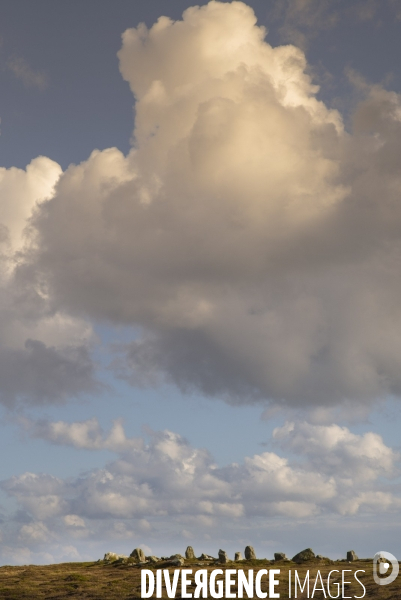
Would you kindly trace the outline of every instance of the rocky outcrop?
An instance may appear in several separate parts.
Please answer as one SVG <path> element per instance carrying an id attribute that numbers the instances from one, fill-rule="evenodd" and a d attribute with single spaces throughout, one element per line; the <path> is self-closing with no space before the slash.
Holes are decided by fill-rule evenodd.
<path id="1" fill-rule="evenodd" d="M 179 567 L 183 566 L 185 563 L 185 562 L 184 558 L 180 555 L 173 555 L 168 561 L 168 565 Z"/>
<path id="2" fill-rule="evenodd" d="M 218 553 L 218 559 L 220 563 L 225 564 L 229 562 L 228 556 L 226 552 L 220 549 Z"/>
<path id="3" fill-rule="evenodd" d="M 146 561 L 152 563 L 156 563 L 160 561 L 161 560 L 157 557 L 153 555 L 146 557 Z"/>
<path id="4" fill-rule="evenodd" d="M 103 561 L 108 564 L 114 562 L 123 564 L 134 567 L 149 564 L 162 563 L 167 566 L 180 567 L 185 566 L 185 560 L 203 561 L 199 563 L 192 563 L 196 566 L 210 566 L 210 563 L 232 564 L 232 560 L 228 558 L 227 552 L 221 549 L 218 552 L 218 558 L 202 553 L 197 559 L 192 546 L 187 546 L 185 553 L 185 558 L 180 554 L 175 554 L 169 557 L 145 556 L 144 551 L 140 548 L 135 548 L 130 555 L 130 558 L 125 555 L 109 552 L 105 553 Z M 306 548 L 294 556 L 291 560 L 296 563 L 300 564 L 312 561 L 316 564 L 332 564 L 335 562 L 329 558 L 321 555 L 315 555 L 311 548 Z M 253 546 L 246 546 L 244 554 L 244 558 L 241 552 L 236 552 L 234 558 L 235 562 L 256 560 L 256 554 Z M 336 562 L 353 562 L 360 560 L 353 549 L 346 552 L 346 558 L 340 559 Z M 274 555 L 274 562 L 291 562 L 284 552 L 276 552 Z M 102 558 L 97 561 L 102 563 Z"/>
<path id="5" fill-rule="evenodd" d="M 215 558 L 209 555 L 202 553 L 200 557 L 198 557 L 198 560 L 205 561 L 212 561 L 216 560 Z"/>
<path id="6" fill-rule="evenodd" d="M 245 559 L 248 560 L 252 560 L 256 559 L 256 554 L 253 547 L 251 546 L 246 546 L 245 551 Z"/>
<path id="7" fill-rule="evenodd" d="M 104 559 L 106 561 L 113 561 L 117 560 L 118 556 L 116 553 L 111 552 L 107 552 L 106 554 L 105 552 Z"/>
<path id="8" fill-rule="evenodd" d="M 108 552 L 104 555 L 104 559 L 102 560 L 109 562 L 113 562 L 117 560 L 123 559 L 127 559 L 128 557 L 125 555 L 120 555 L 113 552 Z"/>
<path id="9" fill-rule="evenodd" d="M 305 562 L 315 559 L 315 555 L 311 548 L 308 548 L 304 550 L 295 555 L 292 559 L 295 562 L 299 564 Z"/>
<path id="10" fill-rule="evenodd" d="M 141 548 L 135 548 L 131 554 L 130 555 L 131 558 L 133 558 L 139 562 L 145 562 L 146 560 L 146 558 L 144 552 Z"/>

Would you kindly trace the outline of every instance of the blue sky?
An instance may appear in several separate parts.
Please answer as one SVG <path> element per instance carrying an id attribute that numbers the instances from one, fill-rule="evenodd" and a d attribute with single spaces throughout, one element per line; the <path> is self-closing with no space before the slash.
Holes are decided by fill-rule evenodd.
<path id="1" fill-rule="evenodd" d="M 93 149 L 116 146 L 127 153 L 133 124 L 133 98 L 118 70 L 117 52 L 120 48 L 122 31 L 144 21 L 149 27 L 164 13 L 176 20 L 192 2 L 170 2 L 167 11 L 165 2 L 155 0 L 151 2 L 120 0 L 116 9 L 112 3 L 87 0 L 84 6 L 77 0 L 68 3 L 45 1 L 33 4 L 27 0 L 5 0 L 2 11 L 1 54 L 2 66 L 2 165 L 24 167 L 33 157 L 43 154 L 52 158 L 66 168 L 70 163 L 85 160 Z M 353 98 L 344 70 L 349 67 L 354 69 L 372 83 L 379 83 L 391 76 L 391 90 L 399 91 L 401 84 L 399 69 L 399 23 L 388 3 L 377 3 L 370 19 L 342 13 L 349 3 L 342 1 L 331 3 L 320 2 L 320 6 L 328 4 L 328 11 L 341 14 L 338 26 L 313 25 L 308 28 L 306 52 L 311 68 L 324 80 L 320 94 L 328 103 L 340 103 L 341 108 L 349 112 Z M 254 9 L 260 24 L 269 28 L 268 40 L 274 45 L 289 41 L 282 30 L 284 17 L 270 18 L 274 2 L 249 2 Z M 44 75 L 44 89 L 25 86 L 6 65 L 11 58 L 23 59 L 32 71 Z M 360 2 L 359 7 L 368 6 L 370 2 Z"/>
<path id="2" fill-rule="evenodd" d="M 401 101 L 400 46 L 401 11 L 397 3 L 299 0 L 292 2 L 205 2 L 194 8 L 192 2 L 74 1 L 4 1 L 0 29 L 0 234 L 1 253 L 0 376 L 2 469 L 0 499 L 3 563 L 11 564 L 97 558 L 107 551 L 128 552 L 140 545 L 155 555 L 183 551 L 188 543 L 212 555 L 221 546 L 231 553 L 252 542 L 262 556 L 282 549 L 290 555 L 307 546 L 334 557 L 353 547 L 360 555 L 372 555 L 382 546 L 397 555 L 401 499 L 399 494 L 400 352 L 401 348 L 399 298 Z"/>

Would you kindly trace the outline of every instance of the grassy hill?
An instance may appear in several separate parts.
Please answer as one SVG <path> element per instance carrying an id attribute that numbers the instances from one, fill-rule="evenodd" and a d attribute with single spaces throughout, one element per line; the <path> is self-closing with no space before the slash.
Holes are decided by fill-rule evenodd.
<path id="1" fill-rule="evenodd" d="M 0 600 L 44 600 L 78 599 L 109 600 L 130 600 L 140 597 L 140 579 L 141 567 L 135 564 L 106 563 L 101 561 L 90 563 L 68 563 L 44 566 L 4 566 L 0 568 Z M 278 590 L 281 598 L 288 599 L 288 572 L 291 568 L 293 577 L 295 568 L 303 579 L 308 568 L 313 583 L 318 569 L 324 579 L 332 569 L 365 570 L 365 574 L 360 574 L 360 579 L 366 587 L 366 598 L 401 600 L 401 576 L 392 584 L 385 586 L 378 586 L 373 581 L 371 561 L 358 561 L 350 564 L 343 561 L 319 564 L 312 562 L 301 566 L 293 563 L 275 563 L 265 560 L 247 561 L 225 565 L 199 566 L 199 561 L 186 561 L 185 568 L 207 568 L 211 570 L 215 568 L 243 568 L 246 572 L 249 567 L 255 570 L 266 568 L 281 568 L 280 583 Z M 353 582 L 345 587 L 345 596 L 361 596 L 364 591 L 349 572 L 347 578 Z M 316 592 L 314 598 L 324 598 L 323 592 Z M 298 590 L 298 598 L 308 598 Z M 334 574 L 333 582 L 342 580 Z M 267 590 L 266 585 L 262 585 L 262 589 Z M 167 597 L 164 589 L 162 594 Z M 332 590 L 333 597 L 337 594 Z M 178 590 L 177 598 L 181 597 Z M 162 568 L 161 563 L 157 567 Z"/>

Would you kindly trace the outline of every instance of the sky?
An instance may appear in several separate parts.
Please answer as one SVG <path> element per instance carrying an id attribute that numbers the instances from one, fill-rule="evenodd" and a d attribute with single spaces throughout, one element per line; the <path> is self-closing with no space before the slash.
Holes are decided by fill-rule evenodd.
<path id="1" fill-rule="evenodd" d="M 0 25 L 0 447 L 3 457 L 0 479 L 0 564 L 17 564 L 96 560 L 109 551 L 127 555 L 136 547 L 158 556 L 182 552 L 190 543 L 197 554 L 241 551 L 250 543 L 261 558 L 283 550 L 289 557 L 306 547 L 335 559 L 351 550 L 366 558 L 383 549 L 401 557 L 400 401 L 401 393 L 401 162 L 401 6 L 398 0 L 264 0 L 248 2 L 133 1 L 2 0 Z"/>

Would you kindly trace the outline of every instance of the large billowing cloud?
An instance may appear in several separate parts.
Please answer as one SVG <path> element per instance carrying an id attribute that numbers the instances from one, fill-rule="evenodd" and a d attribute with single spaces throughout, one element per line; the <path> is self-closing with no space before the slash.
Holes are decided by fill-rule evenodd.
<path id="1" fill-rule="evenodd" d="M 35 244 L 19 272 L 20 279 L 38 278 L 47 282 L 54 307 L 69 314 L 138 327 L 140 333 L 117 362 L 121 374 L 136 383 L 172 382 L 185 391 L 196 391 L 237 403 L 267 400 L 294 405 L 363 402 L 401 393 L 401 323 L 399 269 L 401 212 L 400 197 L 401 103 L 397 95 L 372 87 L 356 112 L 354 133 L 345 133 L 340 115 L 315 98 L 318 88 L 311 83 L 304 54 L 292 45 L 271 48 L 250 7 L 240 2 L 214 2 L 186 10 L 180 22 L 163 17 L 149 30 L 143 24 L 124 33 L 119 65 L 135 96 L 136 121 L 132 150 L 126 158 L 116 149 L 94 152 L 86 162 L 70 168 L 59 178 L 54 196 L 35 213 Z"/>
<path id="2" fill-rule="evenodd" d="M 62 172 L 58 164 L 45 157 L 38 157 L 25 170 L 14 168 L 8 169 L 0 168 L 0 384 L 0 401 L 10 407 L 20 400 L 37 404 L 59 402 L 72 395 L 95 390 L 94 369 L 88 348 L 91 332 L 90 326 L 84 322 L 57 311 L 53 305 L 45 282 L 39 278 L 27 280 L 22 265 L 22 257 L 28 235 L 29 221 L 38 204 L 51 196 L 55 185 Z"/>
<path id="3" fill-rule="evenodd" d="M 302 521 L 310 524 L 320 518 L 327 522 L 336 517 L 362 517 L 380 512 L 388 514 L 399 510 L 401 503 L 396 477 L 399 472 L 399 454 L 384 444 L 380 436 L 370 433 L 355 436 L 348 429 L 335 426 L 314 426 L 307 423 L 287 423 L 273 432 L 276 442 L 294 453 L 288 459 L 274 452 L 265 452 L 219 468 L 206 450 L 194 448 L 183 437 L 171 432 L 149 432 L 150 440 L 126 437 L 121 421 L 115 422 L 110 432 L 104 433 L 96 419 L 74 423 L 25 420 L 25 428 L 30 435 L 58 445 L 70 446 L 82 450 L 108 450 L 117 454 L 118 458 L 104 467 L 65 479 L 46 474 L 25 473 L 2 482 L 1 488 L 18 502 L 19 512 L 3 526 L 4 543 L 16 549 L 26 548 L 37 551 L 62 542 L 86 541 L 86 552 L 90 551 L 90 544 L 107 539 L 107 547 L 118 545 L 118 540 L 136 540 L 161 547 L 160 536 L 166 537 L 170 545 L 180 528 L 193 539 L 206 539 L 211 533 L 215 541 L 224 535 L 244 536 L 255 536 L 260 523 L 270 527 L 278 519 L 297 528 Z"/>

